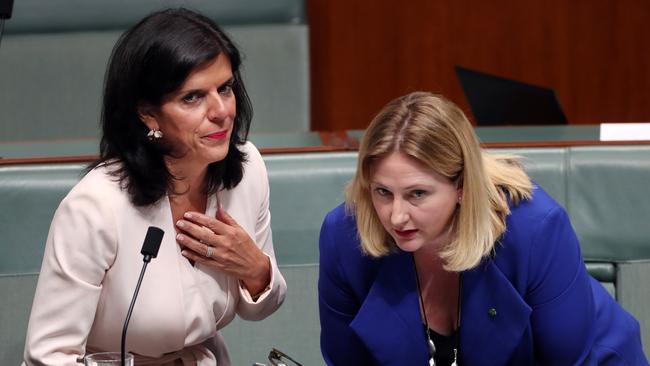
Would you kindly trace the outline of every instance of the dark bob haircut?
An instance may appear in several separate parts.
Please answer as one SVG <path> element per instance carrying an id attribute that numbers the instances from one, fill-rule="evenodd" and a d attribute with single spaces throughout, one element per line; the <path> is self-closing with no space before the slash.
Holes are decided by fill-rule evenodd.
<path id="1" fill-rule="evenodd" d="M 252 116 L 252 107 L 239 71 L 241 63 L 240 53 L 230 39 L 213 21 L 202 15 L 186 9 L 169 9 L 151 14 L 124 33 L 118 40 L 112 52 L 105 78 L 102 112 L 101 116 L 102 136 L 100 144 L 100 158 L 90 167 L 116 163 L 117 169 L 111 170 L 128 193 L 132 203 L 138 207 L 153 204 L 172 190 L 172 183 L 175 178 L 167 168 L 163 157 L 172 151 L 169 147 L 147 138 L 148 129 L 138 116 L 138 107 L 144 103 L 160 107 L 164 96 L 179 89 L 187 77 L 194 69 L 214 59 L 222 53 L 230 59 L 234 79 L 233 90 L 236 100 L 237 113 L 234 122 L 227 155 L 222 161 L 212 163 L 208 166 L 207 179 L 207 193 L 211 194 L 220 189 L 231 189 L 241 181 L 243 174 L 243 165 L 247 157 L 238 147 L 246 142 Z"/>

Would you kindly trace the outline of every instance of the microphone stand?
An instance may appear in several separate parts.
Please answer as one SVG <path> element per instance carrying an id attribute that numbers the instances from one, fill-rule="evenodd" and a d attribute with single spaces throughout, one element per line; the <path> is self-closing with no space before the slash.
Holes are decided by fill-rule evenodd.
<path id="1" fill-rule="evenodd" d="M 2 38 L 4 30 L 5 19 L 1 17 L 0 18 L 0 45 L 1 47 L 2 39 Z"/>
<path id="2" fill-rule="evenodd" d="M 137 282 L 133 297 L 127 313 L 125 322 L 123 327 L 121 341 L 121 365 L 125 366 L 125 359 L 126 353 L 125 349 L 127 329 L 139 291 L 146 268 L 151 259 L 156 257 L 160 247 L 164 233 L 162 229 L 150 225 L 146 234 L 141 252 L 143 256 L 143 264 L 139 278 Z"/>
<path id="3" fill-rule="evenodd" d="M 125 347 L 126 335 L 128 326 L 137 297 L 143 278 L 147 265 L 150 261 L 150 257 L 145 256 L 144 262 L 141 271 L 135 290 L 130 306 L 128 310 L 125 322 L 123 327 L 121 341 L 121 365 L 125 366 Z"/>

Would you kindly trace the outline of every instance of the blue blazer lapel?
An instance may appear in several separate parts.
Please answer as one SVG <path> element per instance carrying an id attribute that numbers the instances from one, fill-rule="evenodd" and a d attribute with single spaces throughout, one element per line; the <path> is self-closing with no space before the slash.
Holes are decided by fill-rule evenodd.
<path id="1" fill-rule="evenodd" d="M 415 272 L 410 253 L 399 252 L 384 258 L 374 282 L 369 291 L 351 326 L 380 365 L 426 365 L 428 361 L 428 353 L 420 313 L 415 281 Z"/>
<path id="2" fill-rule="evenodd" d="M 473 269 L 462 274 L 462 292 L 460 350 L 464 364 L 471 365 L 506 365 L 520 342 L 529 325 L 531 309 L 505 276 L 491 259 Z"/>

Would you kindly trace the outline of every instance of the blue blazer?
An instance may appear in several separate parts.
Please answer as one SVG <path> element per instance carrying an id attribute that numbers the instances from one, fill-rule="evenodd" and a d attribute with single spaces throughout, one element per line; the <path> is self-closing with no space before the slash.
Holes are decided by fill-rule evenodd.
<path id="1" fill-rule="evenodd" d="M 540 364 L 563 365 L 648 365 L 641 346 L 639 326 L 636 320 L 621 308 L 599 283 L 589 276 L 584 265 L 576 235 L 563 208 L 537 186 L 532 199 L 513 206 L 506 221 L 507 229 L 497 244 L 495 254 L 483 260 L 480 265 L 461 274 L 460 362 L 464 365 L 529 365 Z M 328 365 L 428 365 L 428 355 L 418 301 L 412 254 L 397 250 L 393 254 L 380 258 L 372 258 L 361 253 L 354 217 L 341 205 L 328 213 L 321 228 L 320 250 L 319 304 L 321 327 L 321 350 Z"/>

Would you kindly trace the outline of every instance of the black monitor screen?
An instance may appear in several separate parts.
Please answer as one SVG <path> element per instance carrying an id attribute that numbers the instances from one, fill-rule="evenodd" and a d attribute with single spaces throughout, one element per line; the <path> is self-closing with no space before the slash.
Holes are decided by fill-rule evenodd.
<path id="1" fill-rule="evenodd" d="M 553 89 L 541 87 L 456 66 L 456 72 L 478 126 L 514 125 L 533 125 L 566 124 L 567 121 Z"/>

